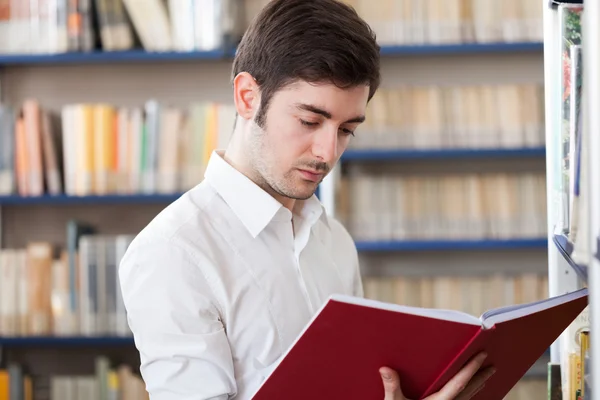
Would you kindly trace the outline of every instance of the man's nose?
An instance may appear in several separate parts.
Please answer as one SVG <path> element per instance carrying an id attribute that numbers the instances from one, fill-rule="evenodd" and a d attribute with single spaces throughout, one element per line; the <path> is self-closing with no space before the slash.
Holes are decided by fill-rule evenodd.
<path id="1" fill-rule="evenodd" d="M 329 128 L 323 129 L 315 135 L 313 146 L 313 154 L 318 160 L 330 165 L 337 157 L 338 132 L 336 128 Z"/>

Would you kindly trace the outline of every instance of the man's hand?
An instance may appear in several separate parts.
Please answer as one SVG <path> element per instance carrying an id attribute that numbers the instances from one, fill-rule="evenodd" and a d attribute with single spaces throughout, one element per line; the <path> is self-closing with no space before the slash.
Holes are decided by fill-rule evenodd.
<path id="1" fill-rule="evenodd" d="M 494 367 L 487 368 L 480 371 L 479 370 L 487 355 L 481 352 L 468 363 L 438 392 L 426 398 L 425 400 L 466 400 L 472 398 L 476 393 L 482 389 L 486 381 L 495 371 Z M 407 400 L 402 393 L 400 382 L 398 375 L 395 371 L 386 367 L 380 369 L 384 387 L 385 395 L 384 400 Z"/>

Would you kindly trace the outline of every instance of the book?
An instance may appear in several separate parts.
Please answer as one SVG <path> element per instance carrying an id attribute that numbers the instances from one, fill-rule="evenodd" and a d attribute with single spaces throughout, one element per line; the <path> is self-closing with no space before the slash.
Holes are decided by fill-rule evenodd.
<path id="1" fill-rule="evenodd" d="M 588 304 L 588 290 L 584 289 L 536 302 L 491 309 L 478 317 L 452 310 L 417 308 L 386 303 L 344 295 L 332 295 L 310 322 L 256 391 L 253 400 L 266 400 L 275 398 L 323 400 L 335 398 L 346 399 L 376 399 L 384 397 L 382 380 L 378 371 L 380 367 L 387 366 L 399 372 L 403 394 L 409 399 L 422 399 L 440 390 L 473 357 L 484 350 L 488 355 L 482 367 L 495 366 L 496 372 L 473 399 L 502 399 Z"/>

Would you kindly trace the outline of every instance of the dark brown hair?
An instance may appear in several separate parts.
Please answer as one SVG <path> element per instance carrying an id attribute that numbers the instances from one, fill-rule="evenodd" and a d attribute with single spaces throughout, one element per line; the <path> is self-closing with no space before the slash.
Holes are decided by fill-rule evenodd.
<path id="1" fill-rule="evenodd" d="M 380 83 L 380 48 L 377 43 L 375 34 L 366 22 L 360 18 L 353 8 L 335 0 L 271 0 L 256 17 L 245 33 L 240 43 L 233 63 L 232 78 L 243 72 L 251 74 L 260 86 L 261 94 L 261 109 L 256 119 L 257 124 L 263 128 L 265 115 L 271 99 L 275 92 L 288 84 L 301 80 L 313 83 L 332 83 L 341 88 L 368 85 L 370 89 L 369 100 L 373 97 Z"/>

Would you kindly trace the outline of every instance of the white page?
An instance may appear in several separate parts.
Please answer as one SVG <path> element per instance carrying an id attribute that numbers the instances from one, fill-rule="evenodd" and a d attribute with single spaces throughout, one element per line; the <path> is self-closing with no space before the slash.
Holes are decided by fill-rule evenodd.
<path id="1" fill-rule="evenodd" d="M 531 303 L 509 306 L 490 310 L 484 313 L 480 318 L 484 327 L 487 328 L 494 326 L 495 324 L 515 319 L 551 308 L 570 301 L 586 296 L 588 292 L 587 287 L 573 292 L 547 299 Z"/>
<path id="2" fill-rule="evenodd" d="M 404 306 L 395 304 L 386 303 L 374 300 L 350 296 L 344 295 L 331 295 L 331 300 L 337 301 L 345 303 L 392 311 L 407 314 L 418 315 L 431 318 L 473 325 L 481 325 L 481 320 L 478 318 L 469 314 L 456 310 L 434 309 L 415 307 Z"/>

